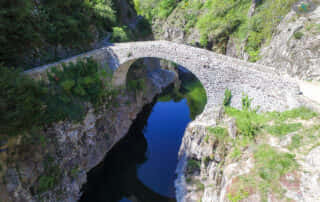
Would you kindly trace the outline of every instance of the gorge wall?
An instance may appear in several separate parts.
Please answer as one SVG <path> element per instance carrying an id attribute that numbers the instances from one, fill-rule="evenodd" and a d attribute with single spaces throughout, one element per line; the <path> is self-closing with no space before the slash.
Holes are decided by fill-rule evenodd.
<path id="1" fill-rule="evenodd" d="M 126 135 L 133 121 L 146 104 L 151 103 L 157 94 L 161 93 L 162 89 L 167 86 L 175 80 L 175 74 L 166 70 L 160 69 L 156 61 L 149 60 L 144 60 L 149 64 L 153 64 L 143 71 L 134 72 L 135 76 L 144 79 L 146 88 L 141 91 L 130 91 L 123 89 L 114 101 L 115 105 L 111 108 L 104 108 L 100 111 L 96 111 L 92 105 L 89 104 L 85 107 L 87 112 L 83 121 L 76 123 L 69 121 L 63 121 L 55 123 L 51 126 L 45 126 L 42 130 L 45 140 L 39 145 L 34 145 L 26 144 L 19 138 L 14 140 L 10 140 L 9 147 L 7 152 L 1 152 L 1 161 L 3 166 L 1 170 L 2 179 L 0 185 L 1 192 L 0 198 L 4 201 L 77 201 L 81 195 L 81 187 L 86 181 L 87 172 L 99 164 L 103 159 L 108 151 L 122 138 Z M 105 57 L 105 61 L 112 61 L 112 57 Z"/>

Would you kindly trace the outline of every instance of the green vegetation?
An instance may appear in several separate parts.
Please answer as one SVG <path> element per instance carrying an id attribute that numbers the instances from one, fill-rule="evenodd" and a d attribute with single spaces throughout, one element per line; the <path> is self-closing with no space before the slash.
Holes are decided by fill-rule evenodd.
<path id="1" fill-rule="evenodd" d="M 273 135 L 279 136 L 283 136 L 293 132 L 297 131 L 302 128 L 302 124 L 300 123 L 292 123 L 288 124 L 284 123 L 279 123 L 274 125 L 273 125 L 266 128 L 269 133 Z"/>
<path id="2" fill-rule="evenodd" d="M 248 197 L 249 193 L 248 195 L 248 192 L 245 191 L 241 189 L 235 193 L 232 194 L 230 193 L 227 194 L 228 200 L 231 202 L 238 202 Z"/>
<path id="3" fill-rule="evenodd" d="M 228 138 L 228 134 L 227 129 L 217 126 L 218 127 L 212 127 L 214 128 L 210 127 L 208 129 L 209 133 L 213 134 L 219 141 L 223 141 L 227 136 Z"/>
<path id="4" fill-rule="evenodd" d="M 166 19 L 172 12 L 177 13 L 176 18 L 183 17 L 185 21 L 178 21 L 185 32 L 190 33 L 190 28 L 197 28 L 200 33 L 200 37 L 199 42 L 201 46 L 218 52 L 225 53 L 228 40 L 232 37 L 240 50 L 240 44 L 245 42 L 245 50 L 250 56 L 250 61 L 254 62 L 260 59 L 260 48 L 269 42 L 277 26 L 286 14 L 290 11 L 291 7 L 297 0 L 272 0 L 256 1 L 256 7 L 254 12 L 249 15 L 249 11 L 253 1 L 251 0 L 209 0 L 205 1 L 195 0 L 184 0 L 180 1 L 166 0 L 159 1 L 153 0 L 146 1 L 138 0 L 134 0 L 136 11 L 141 15 L 146 17 L 150 21 L 158 19 Z"/>
<path id="5" fill-rule="evenodd" d="M 276 180 L 279 180 L 280 177 L 287 173 L 296 169 L 298 165 L 295 160 L 295 156 L 292 154 L 279 152 L 270 146 L 264 144 L 259 146 L 254 154 L 256 169 L 256 170 L 261 178 L 269 183 Z"/>
<path id="6" fill-rule="evenodd" d="M 243 176 L 239 176 L 239 178 L 230 190 L 238 190 L 239 186 L 241 191 L 233 192 L 229 192 L 228 196 L 229 200 L 233 199 L 235 201 L 243 199 L 247 197 L 249 192 L 259 192 L 263 202 L 267 199 L 268 193 L 272 192 L 275 197 L 279 198 L 283 198 L 283 190 L 279 182 L 281 177 L 288 173 L 298 169 L 298 164 L 295 159 L 295 155 L 288 153 L 280 152 L 275 149 L 269 145 L 263 144 L 262 145 L 258 145 L 254 154 L 255 163 L 254 167 L 249 174 Z"/>
<path id="7" fill-rule="evenodd" d="M 174 89 L 168 94 L 164 93 L 161 97 L 158 98 L 158 101 L 163 101 L 163 102 L 172 100 L 176 101 L 180 101 L 181 99 L 186 98 L 190 111 L 190 117 L 193 121 L 194 120 L 196 116 L 202 112 L 205 106 L 207 101 L 206 92 L 202 85 L 200 81 L 194 77 L 195 78 L 189 79 L 183 79 L 182 77 L 182 82 L 180 88 L 181 89 Z"/>
<path id="8" fill-rule="evenodd" d="M 130 91 L 136 92 L 139 91 L 144 91 L 146 88 L 145 80 L 143 79 L 130 79 L 129 81 L 128 79 L 127 85 L 127 89 Z"/>
<path id="9" fill-rule="evenodd" d="M 189 107 L 190 111 L 190 118 L 194 120 L 196 116 L 202 112 L 203 111 L 207 101 L 206 92 L 201 83 L 199 80 L 195 80 L 191 81 L 182 81 L 182 85 L 183 89 L 181 90 L 187 100 L 187 103 Z"/>
<path id="10" fill-rule="evenodd" d="M 242 111 L 228 106 L 225 107 L 225 112 L 227 115 L 235 118 L 238 131 L 238 136 L 234 139 L 230 139 L 223 144 L 232 144 L 231 150 L 227 156 L 233 160 L 240 158 L 243 152 L 248 152 L 247 148 L 253 149 L 254 166 L 248 174 L 240 176 L 235 181 L 229 191 L 228 198 L 231 201 L 238 201 L 248 197 L 249 193 L 259 193 L 264 201 L 267 197 L 269 192 L 278 198 L 283 198 L 284 190 L 280 184 L 280 178 L 289 173 L 294 173 L 299 167 L 293 151 L 298 151 L 300 147 L 304 147 L 303 152 L 309 151 L 320 143 L 318 139 L 320 134 L 320 124 L 315 124 L 310 126 L 302 124 L 301 120 L 309 120 L 318 117 L 318 114 L 306 108 L 302 107 L 282 112 L 273 112 L 257 113 L 257 110 L 251 110 L 251 100 L 247 96 L 243 96 L 242 101 Z M 292 152 L 282 152 L 271 146 L 264 143 L 271 134 L 280 138 L 290 133 L 294 133 L 291 138 L 291 143 L 286 146 Z"/>
<path id="11" fill-rule="evenodd" d="M 295 31 L 297 32 L 294 32 L 294 35 L 295 39 L 301 39 L 303 37 L 303 33 L 299 31 Z"/>
<path id="12" fill-rule="evenodd" d="M 40 194 L 41 193 L 45 192 L 53 188 L 58 184 L 59 184 L 62 173 L 62 172 L 58 166 L 53 162 L 53 158 L 47 156 L 44 162 L 44 173 L 43 175 L 39 177 L 38 182 L 36 186 L 36 193 Z"/>
<path id="13" fill-rule="evenodd" d="M 159 1 L 155 0 L 150 0 L 146 1 L 140 0 L 133 0 L 135 8 L 138 14 L 145 17 L 145 18 L 151 22 L 153 18 L 160 18 L 162 19 L 168 17 L 173 10 L 177 5 L 177 1 L 175 0 L 163 0 Z"/>
<path id="14" fill-rule="evenodd" d="M 299 148 L 302 144 L 302 142 L 303 136 L 302 136 L 298 134 L 297 134 L 293 136 L 292 136 L 291 140 L 291 144 L 287 147 L 291 150 L 293 150 Z"/>
<path id="15" fill-rule="evenodd" d="M 224 94 L 224 98 L 223 105 L 225 106 L 229 106 L 231 102 L 232 94 L 231 95 L 231 90 L 227 89 L 226 89 Z"/>
<path id="16" fill-rule="evenodd" d="M 22 0 L 5 0 L 0 3 L 2 9 L 0 13 L 0 60 L 6 66 L 22 66 L 26 68 L 31 64 L 33 64 L 40 58 L 43 63 L 59 59 L 57 50 L 62 46 L 74 51 L 80 52 L 88 49 L 90 44 L 98 38 L 106 36 L 107 32 L 113 31 L 113 39 L 116 41 L 127 40 L 123 35 L 124 31 L 117 27 L 119 24 L 117 17 L 117 12 L 113 7 L 112 0 L 48 0 L 44 1 Z M 30 57 L 27 61 L 25 57 Z"/>
<path id="17" fill-rule="evenodd" d="M 47 96 L 47 88 L 43 87 L 38 83 L 27 77 L 22 75 L 20 71 L 0 66 L 0 129 L 2 133 L 10 135 L 15 135 L 28 129 L 33 126 L 39 125 L 39 123 L 43 121 L 43 107 L 45 106 L 45 102 L 39 98 Z"/>
<path id="18" fill-rule="evenodd" d="M 112 32 L 111 41 L 114 42 L 120 42 L 118 41 L 124 42 L 129 41 L 129 37 L 130 38 L 128 34 L 128 31 L 126 31 L 126 27 L 113 27 Z"/>
<path id="19" fill-rule="evenodd" d="M 187 163 L 187 173 L 192 173 L 198 170 L 200 170 L 201 162 L 197 160 L 191 159 L 189 159 Z"/>
<path id="20" fill-rule="evenodd" d="M 67 120 L 81 121 L 86 111 L 86 103 L 92 103 L 96 108 L 100 107 L 104 102 L 112 103 L 113 97 L 117 95 L 117 91 L 113 89 L 109 82 L 108 75 L 92 58 L 85 61 L 79 61 L 75 64 L 71 63 L 63 66 L 63 69 L 53 68 L 51 73 L 48 73 L 49 82 L 48 84 L 30 79 L 19 71 L 4 67 L 0 67 L 0 83 L 1 93 L 0 106 L 1 110 L 0 127 L 3 133 L 9 135 L 16 135 L 21 134 L 50 123 L 62 120 Z"/>
<path id="21" fill-rule="evenodd" d="M 225 110 L 227 115 L 231 116 L 236 118 L 236 125 L 238 129 L 238 133 L 245 136 L 254 137 L 257 133 L 262 127 L 265 122 L 267 121 L 264 116 L 265 115 L 259 114 L 254 110 L 249 109 L 239 110 L 234 108 L 228 107 L 226 107 Z"/>
<path id="22" fill-rule="evenodd" d="M 197 189 L 196 187 L 197 191 L 204 191 L 205 187 L 203 183 L 199 180 L 197 180 L 196 183 L 195 182 Z"/>

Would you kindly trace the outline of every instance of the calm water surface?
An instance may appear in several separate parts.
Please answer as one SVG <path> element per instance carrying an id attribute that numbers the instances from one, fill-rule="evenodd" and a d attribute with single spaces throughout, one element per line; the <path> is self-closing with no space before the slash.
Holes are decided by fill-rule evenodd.
<path id="1" fill-rule="evenodd" d="M 197 100 L 198 96 L 193 99 L 194 90 L 199 91 L 195 88 L 202 88 L 199 82 L 194 80 L 183 84 L 180 89 L 172 89 L 162 96 L 152 105 L 147 105 L 139 115 L 137 119 L 131 127 L 126 137 L 122 140 L 109 152 L 104 161 L 100 165 L 88 173 L 88 182 L 84 187 L 84 193 L 80 201 L 83 202 L 101 202 L 99 201 L 118 202 L 138 201 L 147 202 L 160 202 L 175 201 L 175 194 L 174 181 L 176 177 L 175 171 L 178 160 L 178 152 L 186 126 L 198 110 L 199 105 L 203 105 L 199 110 L 203 109 L 205 102 L 199 103 Z M 196 110 L 193 105 L 197 105 Z"/>

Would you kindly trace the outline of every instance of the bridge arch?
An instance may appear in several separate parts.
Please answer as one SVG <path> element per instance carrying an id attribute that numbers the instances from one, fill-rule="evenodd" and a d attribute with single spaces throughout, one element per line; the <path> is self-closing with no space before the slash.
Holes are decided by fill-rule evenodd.
<path id="1" fill-rule="evenodd" d="M 202 114 L 197 117 L 203 124 L 208 122 L 204 119 L 215 120 L 214 115 L 219 114 L 211 111 L 218 110 L 222 103 L 226 87 L 232 91 L 232 105 L 241 109 L 241 100 L 243 92 L 253 99 L 252 106 L 260 106 L 260 110 L 265 111 L 270 111 L 274 110 L 281 111 L 300 106 L 302 101 L 298 95 L 300 91 L 297 83 L 287 78 L 278 76 L 274 68 L 233 58 L 203 49 L 167 41 L 143 41 L 139 42 L 117 43 L 63 60 L 59 62 L 35 68 L 25 72 L 33 77 L 37 78 L 42 77 L 44 73 L 54 66 L 69 62 L 74 62 L 82 58 L 91 57 L 102 64 L 109 63 L 114 68 L 113 83 L 116 86 L 125 84 L 128 71 L 132 63 L 138 59 L 145 58 L 158 58 L 173 62 L 186 68 L 194 74 L 201 82 L 207 94 L 207 104 Z"/>
<path id="2" fill-rule="evenodd" d="M 165 41 L 159 42 L 146 42 L 147 44 L 134 43 L 130 46 L 123 46 L 120 44 L 117 46 L 111 46 L 110 48 L 114 53 L 117 57 L 118 63 L 113 75 L 113 82 L 114 86 L 118 86 L 125 85 L 126 79 L 127 74 L 132 64 L 139 59 L 148 58 L 153 58 L 162 59 L 168 61 L 173 62 L 184 67 L 194 74 L 200 81 L 206 90 L 207 91 L 205 79 L 203 78 L 203 74 L 201 74 L 201 66 L 204 64 L 198 63 L 197 66 L 193 60 L 191 59 L 195 59 L 190 55 L 194 51 L 190 50 L 185 52 L 187 50 L 182 50 L 187 47 L 191 50 L 194 47 L 187 46 L 180 44 L 174 44 L 178 46 L 172 46 L 172 44 Z M 198 56 L 206 59 L 208 58 L 205 56 Z"/>

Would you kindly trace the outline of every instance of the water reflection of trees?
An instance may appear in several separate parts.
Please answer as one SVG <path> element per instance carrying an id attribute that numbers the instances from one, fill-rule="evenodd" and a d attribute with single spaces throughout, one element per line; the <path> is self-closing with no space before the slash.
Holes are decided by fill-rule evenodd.
<path id="1" fill-rule="evenodd" d="M 194 120 L 196 116 L 202 112 L 204 108 L 207 101 L 206 93 L 201 83 L 193 74 L 189 73 L 185 74 L 180 74 L 179 77 L 181 83 L 179 87 L 172 87 L 173 89 L 168 90 L 168 92 L 163 94 L 158 100 L 159 101 L 165 102 L 173 100 L 174 102 L 178 102 L 182 100 L 182 99 L 186 99 L 190 112 L 190 117 L 193 121 Z"/>

